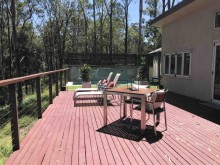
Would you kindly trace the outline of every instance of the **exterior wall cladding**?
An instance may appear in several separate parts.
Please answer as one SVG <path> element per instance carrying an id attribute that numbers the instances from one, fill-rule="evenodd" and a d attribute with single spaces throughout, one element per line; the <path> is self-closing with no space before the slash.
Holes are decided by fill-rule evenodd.
<path id="1" fill-rule="evenodd" d="M 162 27 L 163 38 L 162 41 L 162 54 L 179 52 L 184 51 L 191 51 L 191 75 L 188 77 L 176 77 L 173 75 L 164 75 L 164 56 L 162 56 L 162 71 L 163 77 L 162 82 L 165 88 L 167 88 L 171 91 L 188 96 L 205 101 L 209 101 L 212 97 L 212 90 L 213 76 L 212 76 L 214 57 L 214 42 L 219 41 L 220 43 L 220 28 L 214 29 L 215 15 L 216 11 L 220 10 L 220 0 L 218 0 L 213 3 L 203 7 L 197 10 L 192 13 L 185 16 L 178 20 L 176 20 Z"/>

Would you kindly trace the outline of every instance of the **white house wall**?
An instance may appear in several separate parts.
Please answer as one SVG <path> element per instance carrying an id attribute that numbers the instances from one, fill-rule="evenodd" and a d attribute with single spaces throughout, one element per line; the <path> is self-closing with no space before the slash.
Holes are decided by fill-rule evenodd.
<path id="1" fill-rule="evenodd" d="M 171 91 L 202 100 L 206 101 L 210 101 L 211 97 L 212 72 L 213 58 L 213 47 L 214 41 L 220 39 L 220 28 L 214 30 L 215 12 L 220 9 L 220 0 L 218 0 L 212 4 L 199 9 L 193 13 L 182 18 L 176 21 L 166 25 L 162 27 L 163 36 L 162 41 L 162 61 L 164 61 L 164 53 L 171 53 L 185 51 L 191 51 L 191 76 L 188 78 L 180 78 L 172 76 L 165 75 L 162 81 L 163 85 Z M 164 62 L 162 64 L 162 75 L 164 72 Z"/>

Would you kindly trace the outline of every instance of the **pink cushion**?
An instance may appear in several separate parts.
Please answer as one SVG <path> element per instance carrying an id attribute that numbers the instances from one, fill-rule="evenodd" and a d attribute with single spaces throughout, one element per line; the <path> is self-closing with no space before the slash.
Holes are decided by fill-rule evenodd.
<path id="1" fill-rule="evenodd" d="M 110 82 L 108 86 L 110 89 L 110 87 L 114 87 L 114 82 Z"/>
<path id="2" fill-rule="evenodd" d="M 108 82 L 105 78 L 104 81 L 103 79 L 101 83 L 102 85 L 107 83 Z"/>

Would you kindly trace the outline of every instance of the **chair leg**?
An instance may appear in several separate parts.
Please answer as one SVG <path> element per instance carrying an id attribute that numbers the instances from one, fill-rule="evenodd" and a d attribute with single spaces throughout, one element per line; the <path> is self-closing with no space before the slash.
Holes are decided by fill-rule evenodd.
<path id="1" fill-rule="evenodd" d="M 74 108 L 76 105 L 76 103 L 78 96 L 76 98 L 76 92 L 74 92 L 73 100 L 74 102 Z"/>
<path id="2" fill-rule="evenodd" d="M 102 95 L 100 95 L 101 97 L 100 101 L 100 105 L 101 107 L 104 103 L 104 100 Z"/>
<path id="3" fill-rule="evenodd" d="M 74 108 L 76 105 L 76 100 L 74 98 Z"/>
<path id="4" fill-rule="evenodd" d="M 166 114 L 166 110 L 164 108 L 164 114 L 165 126 L 165 130 L 167 130 L 167 123 Z"/>
<path id="5" fill-rule="evenodd" d="M 147 112 L 147 117 L 146 121 L 148 121 L 150 118 L 149 114 Z"/>
<path id="6" fill-rule="evenodd" d="M 120 119 L 121 117 L 121 111 L 122 107 L 121 109 L 123 103 L 122 102 L 122 96 L 120 96 Z"/>
<path id="7" fill-rule="evenodd" d="M 156 128 L 155 115 L 153 113 L 153 117 L 154 129 L 155 136 L 157 136 Z"/>
<path id="8" fill-rule="evenodd" d="M 132 123 L 133 117 L 133 111 L 132 104 L 130 104 L 130 123 Z"/>

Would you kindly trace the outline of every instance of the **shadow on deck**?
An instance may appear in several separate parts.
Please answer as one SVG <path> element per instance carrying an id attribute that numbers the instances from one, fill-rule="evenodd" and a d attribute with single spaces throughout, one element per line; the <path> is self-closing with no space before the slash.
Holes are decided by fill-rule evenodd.
<path id="1" fill-rule="evenodd" d="M 170 92 L 169 92 L 168 96 L 166 100 L 166 102 L 182 109 L 186 111 L 194 114 L 212 122 L 217 123 L 215 124 L 220 124 L 220 105 L 218 106 L 214 106 L 217 108 L 214 108 L 210 106 L 207 103 L 200 100 L 195 99 L 178 94 Z M 206 105 L 208 106 L 205 106 Z"/>
<path id="2" fill-rule="evenodd" d="M 126 139 L 131 140 L 138 142 L 142 140 L 144 140 L 150 143 L 153 143 L 159 141 L 162 137 L 162 136 L 161 132 L 157 132 L 157 137 L 155 137 L 153 126 L 148 125 L 145 127 L 147 127 L 144 135 L 141 135 L 139 125 L 140 127 L 140 120 L 134 119 L 132 122 L 132 126 L 130 123 L 130 119 L 126 118 L 125 119 L 121 118 L 123 119 L 119 119 L 109 124 L 108 125 L 97 130 L 99 132 L 114 136 Z"/>

